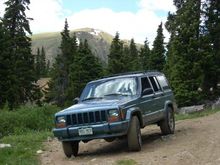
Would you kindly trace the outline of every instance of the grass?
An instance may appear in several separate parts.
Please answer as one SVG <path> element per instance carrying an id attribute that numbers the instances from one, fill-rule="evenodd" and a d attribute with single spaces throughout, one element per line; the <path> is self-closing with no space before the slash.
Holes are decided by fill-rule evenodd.
<path id="1" fill-rule="evenodd" d="M 0 164 L 9 165 L 36 165 L 40 164 L 38 156 L 36 152 L 38 150 L 43 150 L 43 143 L 47 137 L 53 136 L 51 132 L 29 132 L 22 135 L 17 135 L 7 136 L 0 139 L 0 143 L 9 144 L 11 144 L 12 148 L 6 148 L 0 149 Z"/>
<path id="2" fill-rule="evenodd" d="M 207 109 L 203 111 L 191 113 L 189 114 L 176 114 L 175 117 L 176 120 L 180 120 L 191 119 L 207 116 L 218 112 L 220 112 L 220 108 L 216 109 Z"/>
<path id="3" fill-rule="evenodd" d="M 38 155 L 36 153 L 37 150 L 43 149 L 43 143 L 47 138 L 49 136 L 53 136 L 51 131 L 54 126 L 54 115 L 59 109 L 58 107 L 54 106 L 47 105 L 43 107 L 27 106 L 21 107 L 13 111 L 10 111 L 6 108 L 0 110 L 0 119 L 1 123 L 0 132 L 0 143 L 9 144 L 13 147 L 0 149 L 0 164 L 7 165 L 39 165 Z"/>
<path id="4" fill-rule="evenodd" d="M 22 134 L 26 132 L 33 131 L 51 131 L 51 130 L 54 126 L 54 115 L 59 109 L 58 107 L 49 105 L 47 105 L 42 107 L 32 106 L 25 106 L 13 111 L 10 111 L 6 109 L 0 110 L 0 119 L 1 123 L 0 132 L 0 138 L 9 135 L 17 135 Z"/>
<path id="5" fill-rule="evenodd" d="M 118 160 L 115 165 L 135 165 L 138 163 L 132 159 L 127 159 L 125 160 Z"/>

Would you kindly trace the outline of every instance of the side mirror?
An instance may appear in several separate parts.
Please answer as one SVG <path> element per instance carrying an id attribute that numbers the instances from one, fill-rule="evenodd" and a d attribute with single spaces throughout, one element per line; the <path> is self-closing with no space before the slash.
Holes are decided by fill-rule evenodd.
<path id="1" fill-rule="evenodd" d="M 143 90 L 142 95 L 142 96 L 147 95 L 153 94 L 153 89 L 151 88 L 147 88 Z"/>
<path id="2" fill-rule="evenodd" d="M 78 104 L 79 100 L 79 98 L 77 97 L 75 98 L 74 98 L 73 102 L 74 104 Z"/>

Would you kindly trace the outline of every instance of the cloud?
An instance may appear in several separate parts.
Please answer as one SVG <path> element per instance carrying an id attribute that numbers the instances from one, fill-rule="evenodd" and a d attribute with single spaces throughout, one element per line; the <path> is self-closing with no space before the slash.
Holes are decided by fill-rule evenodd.
<path id="1" fill-rule="evenodd" d="M 0 0 L 0 17 L 3 17 L 5 8 L 5 5 L 4 4 L 6 0 Z"/>
<path id="2" fill-rule="evenodd" d="M 63 8 L 64 0 L 32 0 L 30 6 L 30 11 L 26 12 L 28 16 L 34 18 L 34 21 L 31 21 L 30 26 L 33 33 L 46 32 L 62 31 L 64 24 L 65 17 L 67 18 L 69 23 L 70 29 L 82 28 L 87 27 L 96 28 L 107 32 L 113 35 L 118 31 L 122 39 L 129 39 L 134 38 L 137 43 L 143 43 L 146 37 L 147 37 L 151 44 L 156 36 L 156 32 L 157 28 L 161 21 L 164 22 L 166 21 L 166 13 L 169 11 L 173 11 L 175 10 L 172 4 L 173 0 L 139 0 L 138 3 L 139 10 L 136 13 L 123 11 L 119 12 L 113 11 L 112 9 L 106 8 L 101 8 L 88 10 L 88 9 L 77 12 L 69 11 Z M 3 8 L 1 4 L 4 0 L 0 0 L 0 15 Z M 165 30 L 164 32 L 167 40 L 169 36 Z M 157 13 L 162 12 L 162 15 Z"/>
<path id="3" fill-rule="evenodd" d="M 173 4 L 173 0 L 140 0 L 139 7 L 142 8 L 147 9 L 145 10 L 158 11 L 164 11 L 166 12 L 171 11 L 175 11 L 175 8 Z"/>
<path id="4" fill-rule="evenodd" d="M 155 36 L 156 32 L 156 30 L 161 21 L 165 21 L 165 18 L 159 18 L 154 12 L 146 10 L 140 10 L 136 13 L 126 12 L 115 12 L 110 9 L 104 8 L 101 9 L 87 10 L 86 10 L 76 13 L 69 17 L 68 19 L 70 27 L 71 28 L 76 29 L 74 28 L 87 27 L 91 27 L 100 29 L 115 35 L 115 34 L 117 30 L 120 34 L 121 38 L 128 39 L 134 38 L 136 40 L 135 41 L 143 43 L 143 42 L 147 36 L 150 41 L 152 41 Z"/>
<path id="5" fill-rule="evenodd" d="M 31 31 L 35 33 L 46 32 L 60 31 L 63 27 L 64 17 L 65 11 L 62 7 L 62 1 L 60 0 L 33 0 L 29 1 L 31 2 L 29 6 L 30 10 L 27 10 L 26 13 L 27 17 L 33 18 L 34 20 L 30 22 Z M 5 7 L 6 6 L 2 4 L 7 0 L 0 0 L 0 16 L 3 16 Z"/>
<path id="6" fill-rule="evenodd" d="M 28 16 L 34 19 L 34 20 L 30 22 L 31 29 L 34 33 L 47 32 L 59 31 L 62 29 L 64 20 L 64 10 L 62 7 L 62 1 L 60 0 L 32 0 L 29 7 L 30 9 L 27 13 Z"/>
<path id="7" fill-rule="evenodd" d="M 90 27 L 100 29 L 108 32 L 113 35 L 118 31 L 122 39 L 129 39 L 134 38 L 137 43 L 143 43 L 146 37 L 151 45 L 155 39 L 157 27 L 161 22 L 165 23 L 167 18 L 167 13 L 170 11 L 174 12 L 175 8 L 172 0 L 140 0 L 138 5 L 139 9 L 136 13 L 130 12 L 116 12 L 112 10 L 107 8 L 103 8 L 87 10 L 83 10 L 77 13 L 73 13 L 68 17 L 68 21 L 71 29 L 86 27 Z M 164 34 L 166 37 L 165 41 L 167 42 L 169 38 L 169 33 L 164 29 Z"/>

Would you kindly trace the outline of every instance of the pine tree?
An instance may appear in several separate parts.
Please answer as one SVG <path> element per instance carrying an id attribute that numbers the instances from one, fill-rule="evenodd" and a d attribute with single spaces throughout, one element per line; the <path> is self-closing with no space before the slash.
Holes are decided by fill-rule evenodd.
<path id="1" fill-rule="evenodd" d="M 112 74 L 121 73 L 123 69 L 124 70 L 125 67 L 123 63 L 123 44 L 119 37 L 119 33 L 117 32 L 111 44 L 110 50 L 110 54 L 108 56 L 108 69 L 107 69 L 109 74 Z"/>
<path id="2" fill-rule="evenodd" d="M 11 110 L 15 107 L 28 101 L 33 101 L 40 97 L 39 91 L 37 86 L 35 85 L 36 79 L 34 68 L 34 57 L 31 53 L 31 39 L 26 35 L 31 33 L 29 25 L 29 20 L 31 19 L 26 17 L 25 11 L 29 9 L 28 6 L 30 2 L 29 0 L 9 0 L 5 2 L 6 6 L 5 13 L 3 18 L 3 22 L 4 26 L 9 33 L 10 45 L 10 54 L 11 64 L 8 66 L 11 66 L 10 70 L 8 73 L 8 82 L 10 82 L 9 87 L 7 91 L 8 94 L 7 101 Z"/>
<path id="3" fill-rule="evenodd" d="M 83 49 L 83 44 L 81 40 L 78 49 L 78 51 L 71 66 L 70 67 L 70 75 L 69 73 L 70 84 L 69 93 L 72 93 L 72 99 L 78 97 L 79 97 L 81 91 L 83 87 L 86 83 L 84 80 L 85 79 L 84 76 L 86 71 L 84 70 L 82 62 L 82 58 L 83 54 L 81 52 Z"/>
<path id="4" fill-rule="evenodd" d="M 41 49 L 37 48 L 37 54 L 35 56 L 35 69 L 36 75 L 39 80 L 40 76 L 40 50 Z"/>
<path id="5" fill-rule="evenodd" d="M 171 35 L 170 43 L 168 45 L 168 50 L 167 63 L 168 67 L 166 67 L 168 72 L 171 85 L 174 89 L 175 95 L 177 102 L 180 106 L 189 105 L 198 103 L 200 99 L 200 95 L 199 94 L 198 89 L 201 83 L 201 68 L 200 64 L 201 62 L 201 58 L 199 50 L 199 42 L 200 38 L 199 34 L 200 30 L 200 10 L 201 4 L 200 0 L 190 0 L 184 1 L 174 0 L 174 4 L 176 4 L 177 9 L 176 14 L 169 15 L 168 22 L 166 26 Z"/>
<path id="6" fill-rule="evenodd" d="M 59 106 L 63 106 L 64 104 L 64 94 L 62 86 L 63 84 L 63 76 L 62 78 L 63 72 L 62 67 L 64 62 L 62 57 L 59 53 L 56 58 L 52 68 L 51 71 L 51 79 L 48 84 L 49 88 L 47 93 L 46 94 L 46 101 L 54 103 Z"/>
<path id="7" fill-rule="evenodd" d="M 128 71 L 136 71 L 140 69 L 139 60 L 138 51 L 136 45 L 136 44 L 133 38 L 132 38 L 130 42 L 129 49 L 129 57 L 128 55 L 129 59 L 129 66 Z"/>
<path id="8" fill-rule="evenodd" d="M 214 0 L 208 0 L 203 4 L 204 16 L 204 22 L 202 30 L 203 30 L 201 42 L 201 51 L 203 52 L 202 69 L 204 74 L 203 77 L 202 85 L 203 93 L 206 99 L 210 99 L 210 96 L 214 94 L 217 95 L 217 85 L 219 81 L 220 83 L 220 48 L 219 50 L 220 44 L 220 16 L 219 18 L 220 10 L 220 1 Z M 214 91 L 210 91 L 210 88 L 213 88 Z"/>
<path id="9" fill-rule="evenodd" d="M 72 62 L 68 59 L 71 59 L 73 55 L 72 52 L 72 41 L 70 35 L 70 31 L 69 33 L 67 18 L 65 21 L 64 29 L 61 33 L 61 37 L 62 37 L 60 46 L 61 54 L 58 54 L 56 58 L 55 62 L 53 66 L 52 73 L 52 78 L 49 84 L 49 91 L 46 97 L 47 99 L 45 100 L 49 101 L 52 101 L 59 106 L 64 106 L 66 98 L 68 85 L 69 81 L 68 79 L 69 67 L 69 63 Z"/>
<path id="10" fill-rule="evenodd" d="M 39 47 L 37 50 L 37 54 L 35 56 L 35 70 L 37 78 L 39 79 L 47 75 L 46 57 L 44 47 L 42 47 L 40 51 Z"/>
<path id="11" fill-rule="evenodd" d="M 85 87 L 86 83 L 92 80 L 94 80 L 101 77 L 103 71 L 101 63 L 99 59 L 93 55 L 91 50 L 89 47 L 87 40 L 83 41 L 85 42 L 80 42 L 79 48 L 77 56 L 75 56 L 74 61 L 71 66 L 70 75 L 70 89 L 72 94 L 72 98 L 75 97 L 79 97 L 79 96 L 81 93 L 83 88 Z"/>
<path id="12" fill-rule="evenodd" d="M 46 65 L 46 56 L 45 51 L 43 46 L 41 49 L 40 57 L 40 61 L 41 69 L 40 67 L 41 71 L 41 75 L 42 77 L 46 75 L 47 74 Z"/>
<path id="13" fill-rule="evenodd" d="M 144 46 L 141 48 L 140 53 L 140 63 L 139 61 L 140 65 L 140 69 L 143 70 L 147 70 L 151 69 L 149 67 L 149 59 L 151 51 L 149 47 L 149 44 L 147 38 L 144 43 Z"/>
<path id="14" fill-rule="evenodd" d="M 163 31 L 162 22 L 158 27 L 157 31 L 157 35 L 153 43 L 153 48 L 150 54 L 149 61 L 149 69 L 154 70 L 163 71 L 165 63 L 165 56 L 164 39 Z"/>
<path id="15" fill-rule="evenodd" d="M 60 48 L 62 53 L 58 55 L 52 69 L 51 70 L 52 79 L 49 84 L 49 90 L 47 94 L 46 99 L 47 101 L 51 101 L 58 105 L 59 106 L 65 106 L 66 104 L 70 104 L 74 95 L 72 92 L 73 92 L 71 85 L 70 79 L 71 71 L 71 67 L 76 64 L 73 64 L 76 57 L 78 53 L 78 47 L 76 37 L 74 33 L 73 37 L 70 36 L 70 32 L 68 28 L 68 23 L 66 19 L 65 22 L 64 29 L 61 33 L 62 39 Z"/>
<path id="16" fill-rule="evenodd" d="M 164 66 L 164 71 L 168 79 L 171 79 L 171 74 L 173 70 L 172 71 L 173 64 L 175 64 L 176 63 L 175 54 L 175 49 L 172 49 L 173 44 L 174 46 L 174 41 L 176 37 L 177 24 L 176 21 L 176 14 L 173 14 L 169 12 L 168 15 L 167 21 L 168 20 L 165 24 L 166 29 L 167 29 L 170 34 L 170 39 L 167 45 L 166 59 L 165 68 Z M 182 6 L 182 4 L 179 4 L 179 6 Z M 176 4 L 177 9 L 180 9 L 177 6 Z M 174 3 L 175 5 L 175 0 Z M 173 50 L 174 52 L 172 52 Z"/>
<path id="17" fill-rule="evenodd" d="M 46 76 L 49 76 L 50 72 L 50 60 L 47 60 L 46 69 Z"/>
<path id="18" fill-rule="evenodd" d="M 0 70 L 0 78 L 1 76 L 0 81 L 0 94 L 2 97 L 0 99 L 0 109 L 1 107 L 5 101 L 5 97 L 3 91 L 4 93 L 5 88 L 4 90 L 4 84 L 5 80 L 2 78 L 4 78 L 3 74 L 5 73 L 3 72 L 7 72 L 3 69 L 2 70 L 3 61 L 4 63 L 3 52 L 3 43 L 5 42 L 3 42 L 5 39 L 4 32 L 1 21 L 0 24 L 0 67 L 1 65 Z"/>
<path id="19" fill-rule="evenodd" d="M 130 49 L 128 45 L 124 44 L 123 49 L 122 53 L 123 51 L 123 53 L 121 61 L 121 65 L 123 66 L 121 69 L 120 73 L 122 73 L 126 72 L 131 71 L 130 60 Z"/>
<path id="20" fill-rule="evenodd" d="M 0 67 L 0 97 L 0 108 L 7 102 L 7 98 L 11 96 L 8 95 L 8 90 L 10 83 L 8 80 L 9 75 L 11 66 L 11 59 L 9 47 L 9 35 L 5 28 L 4 27 L 0 18 Z"/>

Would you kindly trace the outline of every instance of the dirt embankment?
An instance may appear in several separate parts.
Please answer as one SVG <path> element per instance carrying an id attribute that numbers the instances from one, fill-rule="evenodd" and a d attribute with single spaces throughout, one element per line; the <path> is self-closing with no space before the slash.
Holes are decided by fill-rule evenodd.
<path id="1" fill-rule="evenodd" d="M 165 136 L 161 136 L 159 127 L 155 126 L 146 127 L 146 128 L 142 130 L 142 136 L 143 142 L 142 151 L 138 152 L 128 152 L 126 142 L 125 140 L 118 140 L 111 143 L 108 143 L 103 140 L 95 140 L 86 144 L 80 143 L 79 157 L 68 159 L 63 154 L 61 143 L 56 140 L 46 143 L 46 149 L 40 157 L 43 165 L 113 165 L 117 160 L 130 159 L 135 160 L 138 164 L 145 165 L 161 165 L 159 164 L 168 165 L 220 165 L 220 113 L 216 113 L 216 114 L 206 117 L 190 120 L 178 121 L 176 124 L 176 131 L 174 135 Z"/>

